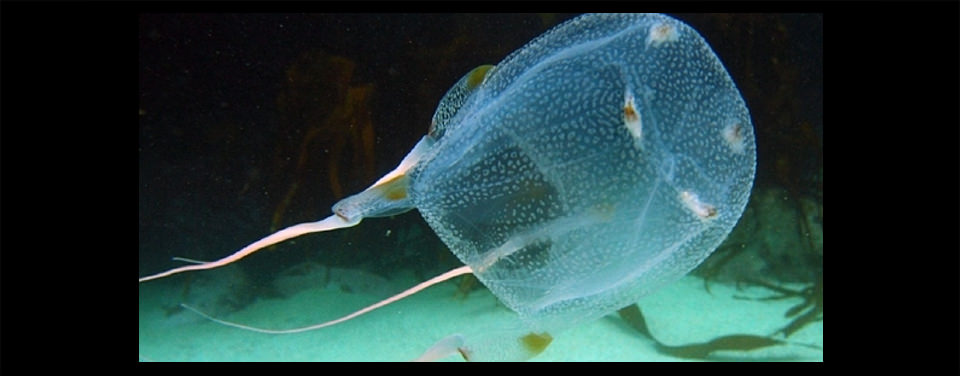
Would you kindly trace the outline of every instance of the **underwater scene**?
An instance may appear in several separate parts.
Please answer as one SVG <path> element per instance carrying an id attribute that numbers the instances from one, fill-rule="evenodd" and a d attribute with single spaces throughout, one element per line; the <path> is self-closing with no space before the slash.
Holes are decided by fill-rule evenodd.
<path id="1" fill-rule="evenodd" d="M 823 362 L 822 14 L 683 14 L 651 15 L 497 14 L 141 14 L 139 21 L 139 360 L 143 362 L 294 361 L 752 361 Z M 427 286 L 393 302 L 332 323 L 417 286 Z"/>

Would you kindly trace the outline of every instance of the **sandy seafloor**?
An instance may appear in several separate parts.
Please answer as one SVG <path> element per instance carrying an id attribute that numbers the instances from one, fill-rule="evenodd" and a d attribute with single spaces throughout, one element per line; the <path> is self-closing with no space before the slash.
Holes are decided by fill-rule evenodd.
<path id="1" fill-rule="evenodd" d="M 162 280 L 139 284 L 139 360 L 146 361 L 402 361 L 414 359 L 442 337 L 472 328 L 495 328 L 512 319 L 513 313 L 500 304 L 485 288 L 474 291 L 466 298 L 456 297 L 456 281 L 448 281 L 411 297 L 339 325 L 297 334 L 263 334 L 220 325 L 185 310 L 170 314 L 169 309 L 181 287 L 173 281 Z M 700 278 L 689 276 L 638 301 L 653 335 L 667 345 L 677 345 L 704 342 L 720 336 L 736 334 L 769 335 L 790 322 L 783 313 L 800 302 L 800 298 L 768 301 L 736 300 L 734 296 L 764 297 L 774 295 L 770 290 L 754 287 L 738 290 L 729 284 L 711 283 L 709 294 Z M 596 321 L 557 333 L 549 347 L 531 361 L 686 361 L 658 353 L 651 341 L 641 336 L 613 313 Z M 365 293 L 347 293 L 338 288 L 307 288 L 287 298 L 261 298 L 239 310 L 225 315 L 222 319 L 264 328 L 281 329 L 304 326 L 337 318 L 383 298 Z M 710 361 L 823 361 L 823 351 L 800 346 L 785 345 L 744 352 L 720 352 L 712 354 Z M 823 346 L 823 326 L 820 320 L 791 335 L 790 342 Z M 413 279 L 395 282 L 400 290 L 413 285 Z M 463 361 L 459 354 L 443 360 Z"/>

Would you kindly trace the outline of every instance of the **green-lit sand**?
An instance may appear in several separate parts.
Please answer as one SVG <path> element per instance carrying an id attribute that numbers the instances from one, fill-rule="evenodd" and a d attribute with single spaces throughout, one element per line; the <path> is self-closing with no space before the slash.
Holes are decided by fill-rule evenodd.
<path id="1" fill-rule="evenodd" d="M 175 280 L 140 284 L 139 353 L 140 361 L 404 361 L 414 359 L 440 338 L 470 328 L 496 328 L 499 323 L 507 322 L 512 314 L 484 289 L 475 291 L 465 299 L 456 297 L 456 282 L 446 282 L 407 299 L 336 326 L 298 334 L 263 334 L 223 326 L 186 311 L 169 314 L 163 308 L 180 289 Z M 689 276 L 639 301 L 651 331 L 663 344 L 676 345 L 707 341 L 716 337 L 734 334 L 769 335 L 789 322 L 784 313 L 802 300 L 797 298 L 775 301 L 752 301 L 732 298 L 736 296 L 764 297 L 773 293 L 760 287 L 738 291 L 729 285 L 711 283 L 711 294 L 704 291 L 702 279 Z M 657 353 L 652 342 L 641 336 L 616 315 L 610 316 L 557 334 L 552 344 L 532 361 L 684 361 Z M 306 289 L 286 299 L 260 299 L 239 311 L 226 315 L 223 319 L 263 328 L 282 329 L 304 326 L 337 318 L 383 298 L 363 293 L 346 293 L 337 288 Z M 746 352 L 717 352 L 709 359 L 720 361 L 823 361 L 823 351 L 799 346 L 777 346 Z M 789 338 L 791 342 L 823 346 L 823 328 L 821 320 L 806 327 Z M 400 290 L 416 281 L 396 281 Z M 458 355 L 444 360 L 463 361 Z"/>

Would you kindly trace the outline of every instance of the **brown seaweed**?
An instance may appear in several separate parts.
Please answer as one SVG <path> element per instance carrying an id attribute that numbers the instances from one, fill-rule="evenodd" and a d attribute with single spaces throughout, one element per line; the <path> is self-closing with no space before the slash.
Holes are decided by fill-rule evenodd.
<path id="1" fill-rule="evenodd" d="M 645 336 L 659 343 L 650 332 L 644 317 L 637 304 L 633 304 L 618 310 L 618 313 L 625 322 Z"/>
<path id="2" fill-rule="evenodd" d="M 674 346 L 666 345 L 654 337 L 649 329 L 638 305 L 633 304 L 618 311 L 623 320 L 643 335 L 654 341 L 656 350 L 663 354 L 679 358 L 690 359 L 706 359 L 713 353 L 719 351 L 749 351 L 779 345 L 797 345 L 822 350 L 822 347 L 814 345 L 793 343 L 771 337 L 745 334 L 737 334 L 718 337 L 706 342 Z"/>
<path id="3" fill-rule="evenodd" d="M 786 326 L 778 330 L 773 334 L 782 333 L 786 338 L 811 323 L 823 320 L 823 282 L 822 273 L 819 273 L 816 282 L 812 288 L 807 288 L 802 291 L 804 298 L 803 302 L 789 309 L 786 313 L 786 317 L 791 317 L 797 315 L 805 309 L 810 309 L 801 315 L 800 315 Z"/>
<path id="4" fill-rule="evenodd" d="M 801 297 L 803 301 L 787 310 L 784 316 L 788 318 L 797 317 L 787 325 L 782 328 L 777 330 L 773 334 L 783 334 L 785 338 L 790 336 L 811 323 L 823 320 L 823 281 L 822 272 L 818 274 L 816 281 L 812 285 L 799 290 L 795 290 L 779 286 L 759 280 L 751 280 L 746 282 L 777 292 L 778 295 L 756 298 L 737 296 L 734 298 L 759 301 L 778 300 L 795 297 Z"/>
<path id="5" fill-rule="evenodd" d="M 753 335 L 730 335 L 728 336 L 719 337 L 704 343 L 698 343 L 676 346 L 670 346 L 657 342 L 657 350 L 662 353 L 679 358 L 694 359 L 705 359 L 712 353 L 718 351 L 732 350 L 737 351 L 749 351 L 776 345 L 788 344 L 786 342 L 772 338 Z"/>

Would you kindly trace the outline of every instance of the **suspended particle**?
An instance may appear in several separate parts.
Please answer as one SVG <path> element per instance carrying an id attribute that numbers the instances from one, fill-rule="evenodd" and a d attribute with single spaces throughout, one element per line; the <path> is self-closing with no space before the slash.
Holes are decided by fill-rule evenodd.
<path id="1" fill-rule="evenodd" d="M 680 193 L 680 198 L 684 205 L 693 213 L 702 220 L 710 220 L 716 218 L 718 213 L 714 206 L 700 201 L 697 195 L 688 191 L 684 191 Z"/>

